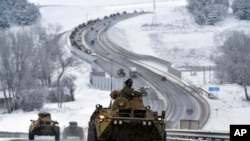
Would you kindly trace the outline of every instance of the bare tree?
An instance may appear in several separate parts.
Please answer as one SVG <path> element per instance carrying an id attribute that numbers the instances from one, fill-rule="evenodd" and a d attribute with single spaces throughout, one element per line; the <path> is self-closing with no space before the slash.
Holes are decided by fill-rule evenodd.
<path id="1" fill-rule="evenodd" d="M 61 108 L 62 108 L 63 96 L 64 94 L 63 89 L 61 83 L 61 81 L 64 75 L 67 68 L 72 67 L 78 65 L 76 58 L 75 58 L 64 49 L 63 46 L 64 43 L 60 41 L 61 34 L 59 34 L 59 32 L 61 29 L 61 27 L 59 26 L 48 25 L 47 31 L 51 31 L 45 36 L 47 37 L 47 41 L 45 43 L 46 47 L 45 45 L 44 47 L 46 51 L 43 53 L 47 55 L 45 56 L 48 56 L 50 64 L 45 64 L 45 66 L 51 65 L 51 62 L 53 62 L 53 66 L 48 69 L 52 69 L 51 72 L 55 71 L 57 72 L 56 83 L 57 91 L 58 107 Z M 48 68 L 44 66 L 44 70 L 47 70 Z M 47 79 L 47 77 L 44 77 L 44 79 Z"/>
<path id="2" fill-rule="evenodd" d="M 36 68 L 35 68 L 39 74 L 36 74 L 39 80 L 40 79 L 42 83 L 42 84 L 47 86 L 51 85 L 51 74 L 52 74 L 54 70 L 55 62 L 57 62 L 56 56 L 58 49 L 58 38 L 59 36 L 58 35 L 61 29 L 61 27 L 57 25 L 49 25 L 46 27 L 42 27 L 44 26 L 36 25 L 32 30 L 32 31 L 36 37 L 37 43 L 36 45 L 38 49 L 37 58 L 35 61 L 36 61 Z"/>
<path id="3" fill-rule="evenodd" d="M 222 43 L 218 48 L 219 54 L 216 59 L 215 63 L 216 63 L 218 69 L 217 76 L 220 80 L 223 80 L 228 82 L 237 83 L 241 85 L 243 85 L 245 93 L 246 99 L 250 100 L 249 95 L 248 97 L 247 87 L 250 83 L 250 80 L 248 76 L 250 75 L 250 46 L 249 48 L 250 42 L 250 37 L 246 34 L 244 32 L 236 31 L 230 31 L 232 32 L 227 32 L 218 38 L 217 37 L 217 41 L 221 41 L 219 42 Z"/>
<path id="4" fill-rule="evenodd" d="M 41 62 L 38 61 L 42 60 L 46 60 L 44 58 L 51 58 L 51 57 L 39 55 L 46 49 L 38 48 L 39 45 L 44 46 L 46 42 L 42 42 L 42 32 L 39 34 L 34 34 L 34 30 L 27 28 L 22 29 L 14 32 L 7 31 L 0 33 L 0 51 L 1 49 L 0 56 L 0 78 L 2 89 L 4 93 L 6 103 L 7 111 L 10 112 L 13 104 L 8 102 L 12 102 L 7 99 L 12 99 L 16 109 L 20 108 L 21 104 L 23 104 L 20 99 L 25 99 L 21 97 L 23 97 L 24 91 L 32 90 L 41 86 L 39 82 L 37 81 L 40 77 L 44 70 L 48 69 L 49 70 L 53 70 L 48 67 L 40 66 Z M 50 76 L 52 72 L 47 70 L 43 75 Z M 52 66 L 51 60 L 47 60 L 47 66 Z M 47 33 L 45 29 L 42 29 L 43 33 Z M 47 42 L 53 41 L 52 40 L 46 39 Z M 47 37 L 46 35 L 43 37 Z"/>
<path id="5" fill-rule="evenodd" d="M 60 54 L 58 54 L 58 58 L 60 67 L 56 82 L 57 86 L 57 91 L 59 100 L 58 101 L 58 107 L 61 108 L 62 108 L 62 101 L 63 103 L 62 99 L 63 97 L 62 86 L 60 84 L 61 81 L 60 81 L 65 72 L 66 69 L 70 67 L 72 67 L 76 65 L 76 59 L 72 56 L 66 57 L 64 56 L 68 56 L 64 54 L 66 53 L 61 50 Z"/>
<path id="6" fill-rule="evenodd" d="M 11 104 L 9 100 L 13 98 L 13 87 L 14 75 L 13 64 L 13 60 L 11 56 L 11 46 L 9 42 L 8 37 L 9 33 L 5 32 L 2 32 L 0 35 L 0 51 L 1 49 L 0 56 L 0 77 L 2 89 L 4 94 L 5 102 L 6 107 L 8 112 L 11 112 Z"/>

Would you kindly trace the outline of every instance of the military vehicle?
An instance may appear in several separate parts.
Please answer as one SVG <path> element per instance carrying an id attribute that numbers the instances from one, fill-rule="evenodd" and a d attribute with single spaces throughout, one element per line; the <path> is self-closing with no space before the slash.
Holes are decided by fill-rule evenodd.
<path id="1" fill-rule="evenodd" d="M 130 67 L 129 70 L 129 74 L 131 78 L 136 78 L 137 76 L 137 72 L 136 67 Z"/>
<path id="2" fill-rule="evenodd" d="M 140 87 L 139 91 L 143 96 L 147 96 L 147 92 L 145 87 Z"/>
<path id="3" fill-rule="evenodd" d="M 86 53 L 93 56 L 96 56 L 96 53 L 94 51 L 87 49 L 86 48 L 85 53 Z"/>
<path id="4" fill-rule="evenodd" d="M 77 122 L 72 122 L 74 121 L 70 122 L 69 121 L 69 126 L 64 129 L 63 132 L 63 139 L 67 139 L 68 136 L 79 137 L 81 141 L 82 139 L 83 141 L 84 135 L 84 133 L 83 128 L 78 126 Z"/>
<path id="5" fill-rule="evenodd" d="M 117 75 L 121 77 L 127 76 L 126 75 L 126 74 L 124 70 L 125 69 L 120 68 L 117 72 Z"/>
<path id="6" fill-rule="evenodd" d="M 95 42 L 95 40 L 92 40 L 89 42 L 93 45 Z"/>
<path id="7" fill-rule="evenodd" d="M 165 118 L 165 110 L 160 115 L 158 112 L 150 110 L 150 106 L 144 106 L 142 96 L 140 92 L 132 93 L 133 96 L 129 99 L 121 96 L 122 95 L 120 90 L 113 90 L 110 95 L 114 101 L 110 104 L 110 106 L 106 108 L 99 104 L 97 104 L 95 110 L 92 114 L 90 118 L 88 130 L 88 141 L 166 141 L 166 136 L 165 127 L 166 125 L 164 120 Z"/>
<path id="8" fill-rule="evenodd" d="M 161 81 L 167 81 L 167 78 L 164 76 L 162 76 Z"/>
<path id="9" fill-rule="evenodd" d="M 31 125 L 29 127 L 29 140 L 34 140 L 35 136 L 35 135 L 42 136 L 55 136 L 55 140 L 58 141 L 60 140 L 60 127 L 57 125 L 60 124 L 56 121 L 53 121 L 51 118 L 51 114 L 49 113 L 44 112 L 42 113 L 38 113 L 38 120 L 31 120 Z"/>

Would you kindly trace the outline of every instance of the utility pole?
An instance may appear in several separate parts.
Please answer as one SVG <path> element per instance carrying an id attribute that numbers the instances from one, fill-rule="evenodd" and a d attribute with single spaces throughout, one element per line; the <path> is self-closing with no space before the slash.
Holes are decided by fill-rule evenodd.
<path id="1" fill-rule="evenodd" d="M 209 83 L 211 83 L 211 66 L 209 64 Z"/>
<path id="2" fill-rule="evenodd" d="M 205 86 L 206 84 L 206 72 L 205 74 L 206 70 L 206 67 L 204 66 L 203 78 L 203 82 Z"/>
<path id="3" fill-rule="evenodd" d="M 112 76 L 113 70 L 113 60 L 111 56 L 111 93 L 112 91 L 112 82 L 113 76 L 112 78 L 113 74 Z"/>
<path id="4" fill-rule="evenodd" d="M 86 15 L 86 24 L 88 21 L 88 12 Z"/>
<path id="5" fill-rule="evenodd" d="M 106 55 L 110 57 L 110 64 L 111 62 L 110 66 L 110 70 L 111 74 L 110 72 L 111 82 L 110 80 L 111 84 L 110 82 L 111 86 L 110 88 L 112 92 L 113 87 L 112 89 L 112 84 L 113 74 L 112 76 L 113 70 L 113 60 L 110 53 L 106 53 Z"/>
<path id="6" fill-rule="evenodd" d="M 153 12 L 152 25 L 156 25 L 157 21 L 156 20 L 156 0 L 153 0 Z"/>

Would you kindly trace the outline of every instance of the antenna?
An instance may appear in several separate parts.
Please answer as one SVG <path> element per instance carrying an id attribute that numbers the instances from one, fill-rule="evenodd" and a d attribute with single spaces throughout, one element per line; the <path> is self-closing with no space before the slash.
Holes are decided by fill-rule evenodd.
<path id="1" fill-rule="evenodd" d="M 156 25 L 157 21 L 156 20 L 156 0 L 153 0 L 153 12 L 152 25 Z"/>

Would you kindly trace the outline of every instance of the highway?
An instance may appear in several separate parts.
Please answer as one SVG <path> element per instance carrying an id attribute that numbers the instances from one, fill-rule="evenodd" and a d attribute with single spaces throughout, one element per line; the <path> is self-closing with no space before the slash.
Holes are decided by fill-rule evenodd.
<path id="1" fill-rule="evenodd" d="M 179 128 L 179 122 L 181 119 L 194 120 L 199 120 L 201 127 L 205 124 L 209 111 L 209 108 L 206 107 L 206 103 L 200 99 L 199 95 L 194 96 L 194 94 L 192 94 L 179 85 L 170 81 L 161 81 L 162 75 L 155 72 L 150 69 L 150 67 L 143 65 L 139 62 L 144 58 L 144 60 L 149 60 L 145 56 L 135 55 L 126 51 L 119 49 L 120 47 L 111 42 L 107 39 L 105 35 L 105 31 L 117 22 L 124 20 L 128 18 L 133 18 L 134 16 L 138 16 L 141 14 L 135 14 L 131 15 L 120 16 L 106 20 L 100 21 L 85 33 L 85 39 L 88 44 L 91 48 L 93 50 L 99 55 L 96 56 L 97 64 L 101 66 L 104 70 L 110 74 L 111 72 L 110 66 L 111 62 L 110 57 L 112 57 L 113 67 L 112 75 L 115 76 L 116 71 L 121 67 L 125 69 L 128 72 L 126 69 L 132 66 L 137 68 L 137 70 L 140 76 L 139 78 L 133 79 L 137 87 L 146 83 L 150 84 L 154 88 L 154 92 L 146 100 L 152 107 L 158 111 L 165 110 L 167 111 L 166 120 L 173 122 L 173 128 Z M 191 109 L 193 111 L 191 114 L 186 111 Z M 91 44 L 91 40 L 95 40 L 95 44 Z M 162 64 L 163 61 L 159 59 L 159 64 Z M 159 95 L 165 99 L 160 99 Z M 163 104 L 165 100 L 166 104 Z"/>

